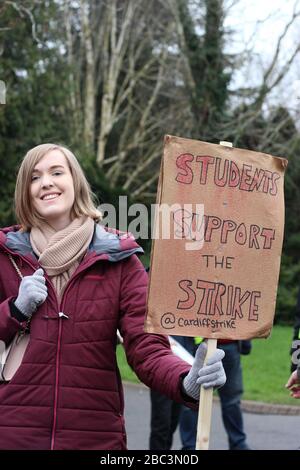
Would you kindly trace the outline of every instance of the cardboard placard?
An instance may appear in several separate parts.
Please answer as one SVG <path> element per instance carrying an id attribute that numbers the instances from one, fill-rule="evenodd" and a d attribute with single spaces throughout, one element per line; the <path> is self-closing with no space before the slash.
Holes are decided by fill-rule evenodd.
<path id="1" fill-rule="evenodd" d="M 157 199 L 160 210 L 156 216 L 156 239 L 153 240 L 148 298 L 148 306 L 145 328 L 146 332 L 220 339 L 244 339 L 268 336 L 272 327 L 275 309 L 284 227 L 284 173 L 288 160 L 266 154 L 166 135 Z M 169 220 L 170 236 L 162 232 L 162 219 L 166 225 Z M 173 207 L 167 216 L 162 207 Z"/>

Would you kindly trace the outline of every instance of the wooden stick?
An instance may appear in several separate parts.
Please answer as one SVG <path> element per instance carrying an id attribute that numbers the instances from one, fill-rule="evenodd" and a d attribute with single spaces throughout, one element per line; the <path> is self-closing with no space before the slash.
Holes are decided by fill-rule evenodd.
<path id="1" fill-rule="evenodd" d="M 200 399 L 198 415 L 197 432 L 196 446 L 196 450 L 208 450 L 209 446 L 209 442 L 211 422 L 212 407 L 213 397 L 213 388 L 207 389 L 201 388 Z M 207 342 L 208 349 L 204 364 L 206 364 L 208 358 L 210 358 L 215 351 L 217 347 L 217 339 L 208 339 Z M 224 141 L 220 141 L 219 144 L 225 147 L 232 148 L 233 146 L 232 142 Z"/>
<path id="2" fill-rule="evenodd" d="M 209 441 L 211 421 L 212 408 L 213 394 L 213 388 L 205 389 L 201 386 L 200 401 L 199 405 L 198 418 L 197 431 L 196 450 L 208 450 L 209 446 Z M 212 356 L 215 351 L 217 347 L 217 339 L 207 339 L 207 353 L 204 364 L 206 363 L 208 358 Z"/>

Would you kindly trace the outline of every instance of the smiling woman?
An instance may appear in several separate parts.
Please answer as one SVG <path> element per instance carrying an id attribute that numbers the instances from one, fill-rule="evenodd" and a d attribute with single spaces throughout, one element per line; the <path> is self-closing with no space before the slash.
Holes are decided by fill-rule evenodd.
<path id="1" fill-rule="evenodd" d="M 15 207 L 16 215 L 22 226 L 22 230 L 26 231 L 42 222 L 48 220 L 56 230 L 64 229 L 71 221 L 82 215 L 90 216 L 98 223 L 101 219 L 101 213 L 96 209 L 93 194 L 82 170 L 74 154 L 68 148 L 55 144 L 42 144 L 28 151 L 23 161 L 18 174 L 15 193 Z M 50 203 L 49 197 L 54 194 L 60 195 Z"/>
<path id="2" fill-rule="evenodd" d="M 15 192 L 15 209 L 19 224 L 0 230 L 0 342 L 8 344 L 30 319 L 30 340 L 20 366 L 10 381 L 0 383 L 0 449 L 44 449 L 119 450 L 127 448 L 123 414 L 124 402 L 122 386 L 116 360 L 117 330 L 122 334 L 128 362 L 142 381 L 173 399 L 191 406 L 196 406 L 200 391 L 199 375 L 191 374 L 189 365 L 172 354 L 167 338 L 145 333 L 143 328 L 146 305 L 147 273 L 136 255 L 143 252 L 131 235 L 98 225 L 101 215 L 94 205 L 90 187 L 76 158 L 68 148 L 52 144 L 42 144 L 32 149 L 25 155 L 19 170 Z M 214 366 L 212 386 L 222 385 L 225 380 L 219 350 L 211 360 Z M 205 380 L 211 380 L 210 366 L 203 366 L 205 351 L 202 346 L 198 371 L 204 367 Z M 24 275 L 20 283 L 16 271 Z M 8 254 L 16 264 L 12 266 Z"/>
<path id="3" fill-rule="evenodd" d="M 71 172 L 65 156 L 59 149 L 55 149 L 48 152 L 39 162 L 33 170 L 30 190 L 33 204 L 36 211 L 50 223 L 54 229 L 59 230 L 63 229 L 71 223 L 71 211 L 74 201 L 74 187 Z"/>

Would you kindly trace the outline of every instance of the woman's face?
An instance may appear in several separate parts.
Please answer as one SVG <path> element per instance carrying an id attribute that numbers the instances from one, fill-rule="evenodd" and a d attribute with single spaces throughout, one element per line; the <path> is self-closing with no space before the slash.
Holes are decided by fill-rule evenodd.
<path id="1" fill-rule="evenodd" d="M 32 174 L 30 191 L 32 199 L 33 206 L 38 213 L 45 218 L 48 223 L 56 230 L 61 230 L 71 223 L 71 212 L 74 202 L 74 190 L 73 179 L 65 156 L 60 150 L 56 149 L 48 152 L 35 166 Z"/>

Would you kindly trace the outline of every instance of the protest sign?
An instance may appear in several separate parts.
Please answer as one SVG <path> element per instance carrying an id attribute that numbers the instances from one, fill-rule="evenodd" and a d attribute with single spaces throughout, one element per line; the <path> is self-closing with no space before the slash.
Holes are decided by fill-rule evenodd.
<path id="1" fill-rule="evenodd" d="M 284 173 L 288 160 L 267 154 L 166 135 L 158 192 L 155 237 L 152 248 L 147 317 L 145 323 L 146 332 L 173 335 L 198 336 L 217 339 L 244 339 L 268 336 L 272 327 L 275 309 L 284 227 Z M 169 221 L 169 234 L 163 232 Z"/>

